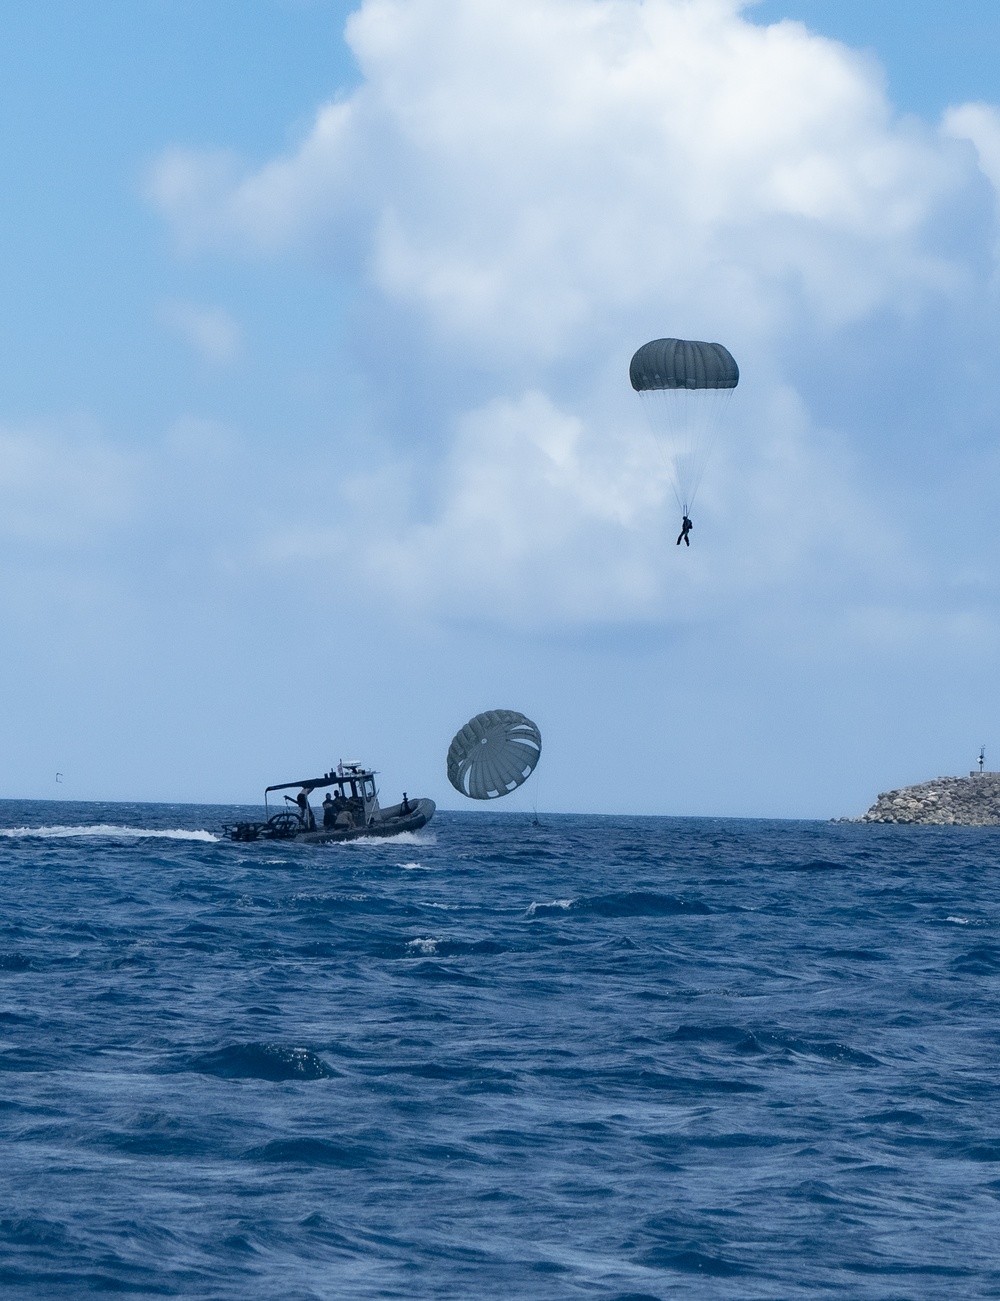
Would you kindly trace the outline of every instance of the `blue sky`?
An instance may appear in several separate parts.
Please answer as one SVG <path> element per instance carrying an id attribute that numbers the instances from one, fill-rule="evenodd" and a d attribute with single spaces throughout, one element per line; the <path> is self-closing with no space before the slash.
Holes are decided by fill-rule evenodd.
<path id="1" fill-rule="evenodd" d="M 6 655 L 0 790 L 11 797 L 252 800 L 264 784 L 358 755 L 382 769 L 387 795 L 406 789 L 459 805 L 442 772 L 450 734 L 480 708 L 523 708 L 546 737 L 537 795 L 543 809 L 825 817 L 862 810 L 880 789 L 970 767 L 982 742 L 1000 768 L 996 527 L 997 187 L 1000 182 L 1000 20 L 991 4 L 810 2 L 487 0 L 122 2 L 0 6 L 0 348 L 0 616 Z M 692 552 L 677 554 L 675 507 L 625 376 L 631 350 L 656 333 L 718 338 L 733 346 L 744 378 L 701 494 Z"/>

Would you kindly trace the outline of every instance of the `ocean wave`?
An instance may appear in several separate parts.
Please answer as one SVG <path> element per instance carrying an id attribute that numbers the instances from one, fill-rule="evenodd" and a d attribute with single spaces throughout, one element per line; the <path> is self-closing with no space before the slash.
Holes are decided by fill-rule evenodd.
<path id="1" fill-rule="evenodd" d="M 538 917 L 555 916 L 569 911 L 578 901 L 571 899 L 560 899 L 546 903 L 534 902 L 527 908 L 526 915 L 530 917 Z"/>
<path id="2" fill-rule="evenodd" d="M 740 1054 L 756 1054 L 764 1051 L 757 1036 L 748 1029 L 727 1025 L 712 1026 L 690 1025 L 680 1025 L 672 1036 L 673 1041 L 715 1044 L 723 1045 Z"/>
<path id="3" fill-rule="evenodd" d="M 352 840 L 334 843 L 353 849 L 360 848 L 374 848 L 386 844 L 396 847 L 401 845 L 410 844 L 423 847 L 434 847 L 437 843 L 437 838 L 434 832 L 423 829 L 419 831 L 404 831 L 391 836 L 363 836 Z"/>
<path id="4" fill-rule="evenodd" d="M 198 1157 L 212 1151 L 212 1146 L 203 1139 L 188 1134 L 128 1132 L 110 1131 L 101 1136 L 99 1144 L 129 1156 L 144 1156 L 177 1158 Z"/>
<path id="5" fill-rule="evenodd" d="M 217 842 L 220 837 L 206 830 L 170 829 L 149 829 L 107 824 L 88 825 L 63 825 L 32 827 L 0 828 L 0 836 L 12 839 L 28 838 L 57 839 L 83 838 L 128 839 L 167 839 L 185 841 Z"/>
<path id="6" fill-rule="evenodd" d="M 242 1155 L 244 1160 L 274 1163 L 285 1163 L 312 1166 L 330 1166 L 344 1168 L 357 1168 L 368 1164 L 376 1154 L 371 1148 L 361 1145 L 351 1145 L 334 1143 L 324 1139 L 303 1137 L 273 1141 L 250 1149 Z"/>
<path id="7" fill-rule="evenodd" d="M 225 1079 L 254 1079 L 278 1082 L 288 1080 L 314 1080 L 333 1077 L 340 1074 L 310 1050 L 267 1043 L 252 1042 L 231 1045 L 188 1059 L 181 1069 Z"/>
<path id="8" fill-rule="evenodd" d="M 395 950 L 402 956 L 432 955 L 442 957 L 469 955 L 478 955 L 495 956 L 509 951 L 507 947 L 492 940 L 464 941 L 431 937 L 417 937 L 410 940 L 400 949 Z M 386 955 L 393 956 L 392 949 Z"/>
<path id="9" fill-rule="evenodd" d="M 982 945 L 974 948 L 966 953 L 955 958 L 950 965 L 953 971 L 963 974 L 988 976 L 1000 974 L 1000 950 L 996 946 Z"/>
<path id="10" fill-rule="evenodd" d="M 777 1030 L 752 1030 L 729 1025 L 680 1025 L 671 1038 L 676 1042 L 715 1044 L 724 1046 L 742 1055 L 762 1054 L 771 1050 L 788 1055 L 816 1058 L 834 1063 L 868 1067 L 882 1065 L 879 1059 L 839 1041 L 798 1035 Z"/>
<path id="11" fill-rule="evenodd" d="M 406 968 L 406 974 L 411 977 L 432 982 L 479 985 L 479 980 L 475 977 L 446 964 L 427 961 Z"/>
<path id="12" fill-rule="evenodd" d="M 686 1076 L 647 1069 L 635 1070 L 622 1070 L 608 1073 L 607 1078 L 609 1082 L 620 1087 L 686 1094 L 696 1097 L 712 1094 L 749 1094 L 765 1092 L 762 1086 L 741 1079 L 698 1076 Z"/>
<path id="13" fill-rule="evenodd" d="M 568 900 L 555 900 L 548 903 L 534 902 L 528 907 L 526 915 L 535 918 L 555 917 L 569 914 L 612 918 L 618 917 L 667 916 L 686 914 L 707 915 L 712 909 L 699 901 L 689 901 L 674 895 L 664 895 L 647 891 L 628 891 Z"/>
<path id="14" fill-rule="evenodd" d="M 665 1248 L 654 1248 L 646 1253 L 642 1259 L 643 1263 L 651 1267 L 671 1269 L 683 1273 L 715 1278 L 733 1278 L 745 1273 L 744 1267 L 737 1262 L 718 1256 L 714 1256 L 694 1250 L 677 1251 Z"/>
<path id="15" fill-rule="evenodd" d="M 46 1248 L 71 1242 L 71 1236 L 65 1225 L 59 1222 L 38 1218 L 0 1218 L 0 1239 L 3 1243 Z"/>
<path id="16" fill-rule="evenodd" d="M 416 916 L 420 914 L 420 908 L 406 901 L 399 902 L 382 896 L 360 892 L 349 894 L 313 894 L 297 893 L 287 900 L 285 906 L 290 910 L 303 913 L 328 914 L 366 914 Z"/>

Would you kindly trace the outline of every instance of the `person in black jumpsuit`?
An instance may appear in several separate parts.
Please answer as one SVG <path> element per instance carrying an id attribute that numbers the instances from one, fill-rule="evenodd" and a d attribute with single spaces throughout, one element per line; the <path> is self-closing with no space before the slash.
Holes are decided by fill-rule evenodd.
<path id="1" fill-rule="evenodd" d="M 295 798 L 295 802 L 298 806 L 301 820 L 305 831 L 315 831 L 315 819 L 308 798 L 308 790 L 304 787 Z"/>
<path id="2" fill-rule="evenodd" d="M 682 523 L 682 529 L 680 534 L 677 539 L 677 545 L 680 545 L 682 541 L 688 546 L 690 545 L 689 535 L 693 527 L 693 523 L 686 513 L 684 513 Z"/>
<path id="3" fill-rule="evenodd" d="M 334 826 L 341 829 L 349 829 L 355 825 L 349 809 L 349 803 L 342 790 L 338 790 L 333 802 Z"/>

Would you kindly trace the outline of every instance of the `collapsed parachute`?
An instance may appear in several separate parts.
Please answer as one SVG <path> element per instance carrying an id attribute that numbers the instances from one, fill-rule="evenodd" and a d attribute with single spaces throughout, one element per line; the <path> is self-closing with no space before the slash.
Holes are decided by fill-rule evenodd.
<path id="1" fill-rule="evenodd" d="M 532 773 L 541 754 L 541 735 L 536 725 L 520 712 L 508 710 L 491 710 L 475 716 L 456 735 L 452 741 L 447 755 L 447 775 L 454 788 L 472 799 L 491 799 L 503 796 L 522 784 Z"/>
<path id="2" fill-rule="evenodd" d="M 696 494 L 733 390 L 739 382 L 739 369 L 730 352 L 721 344 L 671 338 L 647 342 L 632 357 L 629 370 L 632 387 L 641 394 L 653 430 L 669 462 L 673 489 L 679 506 L 686 518 Z"/>

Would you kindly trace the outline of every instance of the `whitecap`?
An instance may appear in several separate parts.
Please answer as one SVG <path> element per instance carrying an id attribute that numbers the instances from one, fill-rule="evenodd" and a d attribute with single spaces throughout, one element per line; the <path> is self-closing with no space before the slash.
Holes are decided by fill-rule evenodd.
<path id="1" fill-rule="evenodd" d="M 575 901 L 572 899 L 560 899 L 550 901 L 546 903 L 537 901 L 532 903 L 527 910 L 526 916 L 536 916 L 539 908 L 559 908 L 567 911 Z"/>
<path id="2" fill-rule="evenodd" d="M 0 837 L 15 838 L 40 838 L 53 839 L 76 838 L 153 839 L 165 839 L 208 842 L 217 842 L 220 837 L 206 830 L 170 829 L 148 829 L 107 824 L 89 825 L 0 828 Z"/>
<path id="3" fill-rule="evenodd" d="M 428 937 L 426 938 L 415 938 L 407 943 L 407 949 L 417 953 L 428 955 L 436 954 L 437 950 L 438 939 Z"/>
<path id="4" fill-rule="evenodd" d="M 962 925 L 966 925 L 970 924 L 969 919 L 956 916 L 947 916 L 946 921 L 952 923 Z"/>
<path id="5" fill-rule="evenodd" d="M 408 831 L 400 832 L 391 836 L 363 836 L 352 840 L 338 843 L 355 848 L 372 848 L 384 843 L 388 843 L 394 847 L 405 844 L 410 844 L 425 847 L 436 845 L 437 841 L 435 833 L 423 830 L 416 832 Z"/>
<path id="6" fill-rule="evenodd" d="M 402 870 L 432 870 L 424 864 L 418 862 L 407 862 L 395 865 Z"/>

